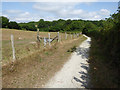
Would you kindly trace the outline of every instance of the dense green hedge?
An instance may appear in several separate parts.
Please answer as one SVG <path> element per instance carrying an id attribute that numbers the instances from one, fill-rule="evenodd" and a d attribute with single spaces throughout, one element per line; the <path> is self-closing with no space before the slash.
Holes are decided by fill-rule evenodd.
<path id="1" fill-rule="evenodd" d="M 105 62 L 108 63 L 109 63 L 110 61 L 111 65 L 118 67 L 116 68 L 120 68 L 120 13 L 118 13 L 116 14 L 111 15 L 111 17 L 105 20 L 103 23 L 102 27 L 99 28 L 101 29 L 95 30 L 89 30 L 86 34 L 90 36 L 95 39 L 99 46 L 102 47 L 102 50 L 103 48 L 105 53 L 106 51 L 106 55 L 110 57 L 111 59 Z"/>
<path id="2" fill-rule="evenodd" d="M 86 32 L 85 33 L 92 38 L 92 43 L 90 51 L 90 69 L 91 81 L 93 85 L 93 87 L 104 87 L 102 88 L 111 87 L 120 87 L 120 72 L 119 74 L 120 68 L 120 11 L 118 11 L 118 13 L 111 15 L 111 17 L 102 22 L 101 27 L 97 30 L 92 30 L 94 31 L 89 30 Z M 98 69 L 96 70 L 94 70 L 94 67 Z"/>

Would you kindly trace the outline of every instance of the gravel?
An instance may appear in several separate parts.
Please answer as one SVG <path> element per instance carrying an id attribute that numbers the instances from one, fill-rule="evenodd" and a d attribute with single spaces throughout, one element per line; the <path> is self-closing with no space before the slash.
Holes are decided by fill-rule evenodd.
<path id="1" fill-rule="evenodd" d="M 87 73 L 89 69 L 89 63 L 87 62 L 88 60 L 89 55 L 88 55 L 90 44 L 91 38 L 90 38 L 86 36 L 85 35 L 83 36 L 87 37 L 87 38 L 88 39 L 83 42 L 82 43 L 72 55 L 70 59 L 64 64 L 60 71 L 59 71 L 46 83 L 44 88 L 86 88 L 88 86 L 89 78 L 88 74 Z"/>

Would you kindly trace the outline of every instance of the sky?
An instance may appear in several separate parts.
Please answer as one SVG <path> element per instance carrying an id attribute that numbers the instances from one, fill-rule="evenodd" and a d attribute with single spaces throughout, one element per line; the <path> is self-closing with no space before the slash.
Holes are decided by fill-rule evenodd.
<path id="1" fill-rule="evenodd" d="M 107 18 L 112 14 L 117 12 L 118 4 L 118 2 L 85 2 L 36 2 L 38 1 L 32 2 L 14 2 L 16 1 L 8 2 L 7 0 L 3 2 L 2 3 L 2 16 L 8 17 L 10 21 L 22 22 L 39 21 L 40 19 L 44 19 L 45 21 L 49 21 L 61 19 L 66 19 L 64 20 L 71 19 L 75 19 L 92 20 L 99 20 Z"/>

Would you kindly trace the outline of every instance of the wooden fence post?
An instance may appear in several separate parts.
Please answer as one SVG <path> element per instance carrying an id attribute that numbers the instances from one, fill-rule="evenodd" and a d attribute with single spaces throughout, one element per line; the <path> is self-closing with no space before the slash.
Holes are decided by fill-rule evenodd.
<path id="1" fill-rule="evenodd" d="M 79 37 L 79 34 L 77 32 L 77 37 Z"/>
<path id="2" fill-rule="evenodd" d="M 48 33 L 49 41 L 49 46 L 51 46 L 50 35 L 50 33 Z"/>
<path id="3" fill-rule="evenodd" d="M 66 32 L 66 40 L 68 35 Z"/>
<path id="4" fill-rule="evenodd" d="M 72 33 L 71 35 L 71 40 L 72 38 Z"/>
<path id="5" fill-rule="evenodd" d="M 46 38 L 44 36 L 44 48 L 46 45 Z"/>
<path id="6" fill-rule="evenodd" d="M 59 37 L 59 41 L 61 42 L 61 34 Z"/>
<path id="7" fill-rule="evenodd" d="M 37 30 L 37 42 L 40 42 L 39 35 L 39 28 L 37 28 L 39 26 L 37 25 L 34 26 L 38 29 Z M 38 46 L 39 48 L 39 43 Z"/>
<path id="8" fill-rule="evenodd" d="M 15 36 L 11 35 L 11 41 L 13 54 L 13 60 L 17 59 L 16 58 L 15 56 L 15 52 L 14 41 L 14 37 Z"/>
<path id="9" fill-rule="evenodd" d="M 67 39 L 67 33 L 65 31 L 65 39 Z"/>
<path id="10" fill-rule="evenodd" d="M 59 35 L 59 31 L 58 33 L 58 43 L 60 38 Z"/>
<path id="11" fill-rule="evenodd" d="M 39 29 L 37 29 L 37 41 L 40 42 L 39 35 Z"/>
<path id="12" fill-rule="evenodd" d="M 39 28 L 37 28 L 37 34 L 39 37 Z"/>
<path id="13" fill-rule="evenodd" d="M 65 33 L 65 40 L 66 38 L 66 31 Z"/>

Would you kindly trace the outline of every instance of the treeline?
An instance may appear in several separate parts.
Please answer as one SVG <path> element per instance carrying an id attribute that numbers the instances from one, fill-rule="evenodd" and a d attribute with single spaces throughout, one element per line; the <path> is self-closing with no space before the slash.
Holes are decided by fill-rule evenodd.
<path id="1" fill-rule="evenodd" d="M 82 31 L 84 32 L 89 31 L 96 30 L 99 28 L 97 27 L 102 27 L 101 24 L 103 24 L 104 20 L 97 21 L 81 20 L 82 19 L 78 20 L 70 20 L 72 19 L 65 20 L 61 19 L 52 21 L 44 21 L 44 19 L 41 19 L 37 22 L 31 21 L 33 22 L 23 23 L 18 23 L 14 21 L 8 21 L 10 20 L 6 17 L 2 16 L 0 17 L 2 21 L 2 28 L 18 29 L 31 31 L 35 31 L 38 29 L 34 26 L 37 25 L 38 25 L 38 27 L 40 31 L 44 31 L 49 32 L 47 31 L 52 32 L 59 32 L 57 31 L 64 32 L 72 32 L 70 33 L 75 32 L 82 32 Z"/>
<path id="2" fill-rule="evenodd" d="M 21 29 L 21 28 L 18 23 L 17 23 L 14 21 L 8 21 L 10 20 L 6 17 L 2 16 L 0 18 L 0 24 L 2 25 L 2 29 L 3 28 L 16 29 Z"/>
<path id="3" fill-rule="evenodd" d="M 90 53 L 90 68 L 91 66 L 90 70 L 92 75 L 91 75 L 93 83 L 93 87 L 100 87 L 107 88 L 109 87 L 116 88 L 120 87 L 120 72 L 119 74 L 120 68 L 120 8 L 117 13 L 110 16 L 110 18 L 105 19 L 107 20 L 102 21 L 102 23 L 98 24 L 97 22 L 97 24 L 99 27 L 95 30 L 96 29 L 88 30 L 84 30 L 83 34 L 84 33 L 92 38 L 92 43 Z"/>

